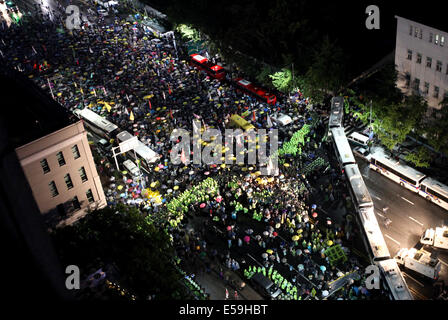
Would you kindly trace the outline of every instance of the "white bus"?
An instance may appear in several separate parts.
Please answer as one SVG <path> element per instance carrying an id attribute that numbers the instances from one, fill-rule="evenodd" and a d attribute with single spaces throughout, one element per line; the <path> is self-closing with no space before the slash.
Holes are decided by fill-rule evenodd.
<path id="1" fill-rule="evenodd" d="M 329 135 L 331 135 L 331 129 L 334 128 L 342 127 L 343 118 L 344 104 L 344 98 L 340 96 L 336 96 L 338 97 L 333 97 L 331 101 L 331 107 L 328 126 L 329 126 Z"/>
<path id="2" fill-rule="evenodd" d="M 369 167 L 374 170 L 386 176 L 402 186 L 407 188 L 412 191 L 418 193 L 420 184 L 425 177 L 424 174 L 416 170 L 393 159 L 385 153 L 383 149 L 379 148 L 375 148 L 374 152 L 371 153 L 370 159 L 370 163 Z"/>
<path id="3" fill-rule="evenodd" d="M 445 185 L 430 177 L 425 177 L 421 183 L 420 182 L 419 195 L 420 195 L 428 200 L 440 206 L 446 210 L 448 210 L 448 186 Z"/>
<path id="4" fill-rule="evenodd" d="M 138 139 L 138 146 L 132 151 L 126 153 L 139 164 L 139 167 L 148 173 L 150 172 L 150 164 L 157 162 L 160 158 L 158 154 L 148 147 L 142 142 Z M 128 131 L 123 131 L 117 134 L 117 139 L 119 143 L 127 140 L 133 137 Z M 135 150 L 135 155 L 133 154 Z M 135 157 L 136 154 L 137 160 Z"/>
<path id="5" fill-rule="evenodd" d="M 393 300 L 414 300 L 414 299 L 404 279 L 397 263 L 394 258 L 378 262 L 379 268 L 380 268 L 383 279 L 389 290 L 390 295 Z"/>
<path id="6" fill-rule="evenodd" d="M 87 108 L 82 109 L 77 109 L 72 112 L 80 119 L 83 119 L 86 126 L 90 128 L 94 132 L 101 136 L 106 137 L 109 139 L 114 138 L 117 134 L 119 130 L 118 126 L 114 124 Z"/>
<path id="7" fill-rule="evenodd" d="M 345 134 L 343 126 L 339 128 L 333 128 L 330 130 L 334 148 L 337 157 L 341 168 L 348 164 L 356 164 L 352 151 Z"/>

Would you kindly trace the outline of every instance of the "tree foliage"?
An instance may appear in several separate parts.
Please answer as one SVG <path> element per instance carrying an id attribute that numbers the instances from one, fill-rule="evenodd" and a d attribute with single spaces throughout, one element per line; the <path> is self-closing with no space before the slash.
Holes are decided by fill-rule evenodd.
<path id="1" fill-rule="evenodd" d="M 291 70 L 285 68 L 273 74 L 268 76 L 272 79 L 272 83 L 275 88 L 280 91 L 284 93 L 289 93 L 292 87 L 292 79 L 293 79 Z"/>
<path id="2" fill-rule="evenodd" d="M 98 268 L 109 263 L 115 263 L 119 270 L 122 282 L 142 300 L 150 294 L 155 294 L 158 299 L 172 299 L 174 292 L 182 292 L 180 285 L 180 274 L 175 270 L 172 260 L 174 253 L 169 236 L 164 232 L 159 230 L 152 224 L 148 223 L 137 209 L 119 204 L 116 208 L 109 207 L 94 211 L 75 224 L 56 231 L 52 236 L 62 263 L 79 265 L 83 277 L 87 276 L 90 268 Z"/>
<path id="3" fill-rule="evenodd" d="M 425 168 L 429 167 L 431 158 L 431 155 L 427 148 L 423 147 L 419 147 L 416 151 L 412 152 L 405 156 L 405 160 L 413 164 L 417 167 L 425 167 Z"/>

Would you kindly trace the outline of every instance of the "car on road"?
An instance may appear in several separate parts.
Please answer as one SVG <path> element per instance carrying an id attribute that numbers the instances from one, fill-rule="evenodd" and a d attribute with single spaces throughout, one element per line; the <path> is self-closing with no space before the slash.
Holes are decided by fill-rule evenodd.
<path id="1" fill-rule="evenodd" d="M 358 146 L 354 148 L 353 149 L 353 154 L 367 161 L 368 161 L 368 156 L 370 153 L 368 147 L 364 147 Z"/>

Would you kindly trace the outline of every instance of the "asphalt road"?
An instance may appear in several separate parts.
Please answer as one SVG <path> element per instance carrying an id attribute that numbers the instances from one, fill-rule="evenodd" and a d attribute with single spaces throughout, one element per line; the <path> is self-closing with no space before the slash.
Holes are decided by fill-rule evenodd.
<path id="1" fill-rule="evenodd" d="M 357 161 L 367 187 L 374 203 L 376 216 L 387 245 L 392 256 L 396 254 L 400 248 L 405 248 L 420 247 L 419 241 L 420 237 L 427 228 L 440 226 L 443 221 L 448 218 L 448 211 L 434 204 L 430 203 L 424 198 L 403 187 L 384 176 L 370 169 L 367 162 L 358 158 Z M 406 282 L 416 298 L 423 299 L 431 299 L 433 295 L 433 284 L 420 275 L 410 271 L 403 272 Z M 442 263 L 440 275 L 440 279 L 448 283 L 448 251 L 438 250 L 439 254 L 439 258 Z M 386 229 L 385 222 L 387 216 L 392 222 Z M 389 206 L 385 214 L 382 209 Z"/>

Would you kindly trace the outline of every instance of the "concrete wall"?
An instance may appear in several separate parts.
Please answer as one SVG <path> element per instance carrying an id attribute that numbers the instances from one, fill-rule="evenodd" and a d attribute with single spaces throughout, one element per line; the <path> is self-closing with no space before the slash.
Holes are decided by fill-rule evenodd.
<path id="1" fill-rule="evenodd" d="M 439 104 L 442 100 L 445 94 L 448 94 L 448 33 L 401 17 L 396 16 L 397 22 L 396 47 L 395 54 L 395 62 L 398 72 L 398 78 L 397 85 L 401 90 L 407 94 L 411 94 L 415 78 L 420 79 L 419 93 L 425 97 L 430 107 L 440 109 Z M 435 86 L 439 87 L 439 97 L 434 99 L 433 95 Z M 440 72 L 436 71 L 437 60 L 442 61 L 442 69 Z M 405 74 L 409 73 L 411 77 L 409 87 L 406 86 L 406 81 Z M 430 69 L 426 65 L 426 57 L 432 58 L 432 64 Z M 430 84 L 428 94 L 424 93 L 425 87 L 424 87 L 426 81 Z M 417 53 L 422 55 L 421 64 L 417 63 Z M 408 49 L 412 51 L 412 60 L 408 60 Z M 436 35 L 439 35 L 439 42 L 436 46 L 435 42 Z M 444 46 L 440 45 L 442 35 L 444 38 Z M 417 37 L 415 35 L 415 27 L 419 29 Z M 430 37 L 430 33 L 433 33 L 432 42 L 429 41 Z M 410 26 L 414 27 L 410 36 Z M 420 40 L 420 29 L 421 29 L 422 38 Z"/>
<path id="2" fill-rule="evenodd" d="M 87 212 L 88 208 L 103 208 L 106 204 L 105 195 L 98 175 L 87 138 L 87 134 L 81 121 L 15 149 L 27 179 L 32 189 L 33 195 L 38 205 L 40 212 L 45 215 L 57 215 L 56 208 L 59 204 L 63 204 L 67 213 L 64 224 L 71 223 L 83 216 Z M 81 208 L 80 210 L 73 211 L 72 206 L 72 199 L 77 195 Z M 49 185 L 51 181 L 55 182 L 59 194 L 53 198 Z M 44 157 L 47 161 L 51 172 L 44 173 L 42 168 L 40 162 Z M 62 166 L 59 165 L 56 155 L 59 151 L 62 151 L 66 164 Z M 69 191 L 64 178 L 67 173 L 69 173 L 72 181 L 73 186 Z M 83 183 L 78 170 L 82 167 L 84 167 L 88 180 Z M 76 144 L 78 147 L 80 157 L 75 159 L 71 148 Z M 95 201 L 89 204 L 86 193 L 90 188 Z"/>

